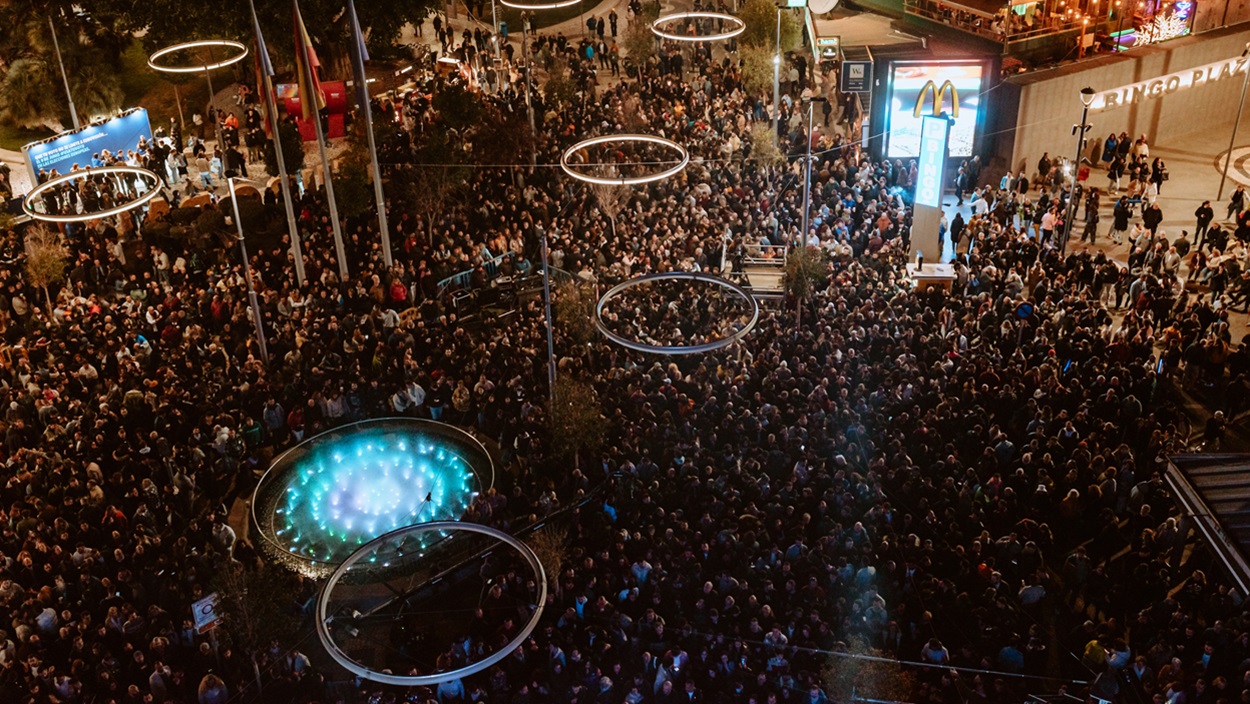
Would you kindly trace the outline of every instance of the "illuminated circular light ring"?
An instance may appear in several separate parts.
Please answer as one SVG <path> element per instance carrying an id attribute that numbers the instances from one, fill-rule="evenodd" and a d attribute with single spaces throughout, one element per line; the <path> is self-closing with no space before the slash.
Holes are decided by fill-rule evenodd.
<path id="1" fill-rule="evenodd" d="M 515 2 L 515 0 L 500 0 L 500 3 L 508 7 L 525 10 L 544 10 L 557 9 L 571 6 L 582 2 L 582 0 L 558 0 L 548 3 L 534 3 L 534 4 L 519 2 Z"/>
<path id="2" fill-rule="evenodd" d="M 188 42 L 165 47 L 155 52 L 148 57 L 147 63 L 150 68 L 158 71 L 170 73 L 194 73 L 213 70 L 231 65 L 240 61 L 248 55 L 248 47 L 238 41 L 214 39 Z M 156 63 L 157 59 L 175 52 L 204 47 L 224 47 L 238 51 L 238 54 L 214 63 L 194 66 L 169 66 Z"/>
<path id="3" fill-rule="evenodd" d="M 330 575 L 317 600 L 315 624 L 318 636 L 324 648 L 337 663 L 358 676 L 380 683 L 401 686 L 431 686 L 477 674 L 495 665 L 510 655 L 528 639 L 540 620 L 544 610 L 548 591 L 546 573 L 540 560 L 530 547 L 512 535 L 484 525 L 458 521 L 436 521 L 405 527 L 380 536 L 357 549 Z M 349 657 L 339 649 L 328 629 L 326 611 L 334 588 L 352 567 L 365 560 L 381 546 L 401 536 L 405 539 L 416 534 L 434 532 L 453 532 L 458 531 L 480 534 L 494 539 L 516 550 L 528 564 L 535 576 L 538 589 L 534 611 L 529 620 L 511 641 L 487 657 L 463 667 L 436 674 L 405 676 L 384 673 L 367 667 Z"/>
<path id="4" fill-rule="evenodd" d="M 752 331 L 759 319 L 759 304 L 749 291 L 730 281 L 703 273 L 678 271 L 645 275 L 620 283 L 605 292 L 596 305 L 594 313 L 594 322 L 599 331 L 612 342 L 634 351 L 651 354 L 676 355 L 700 354 L 728 347 Z M 609 302 L 626 290 L 659 280 L 682 280 L 706 283 L 721 287 L 747 302 L 751 310 L 750 320 L 734 333 L 713 341 L 693 345 L 669 346 L 646 344 L 611 331 L 603 321 L 603 311 Z"/>
<path id="5" fill-rule="evenodd" d="M 657 136 L 641 134 L 618 134 L 601 136 L 582 141 L 566 149 L 561 158 L 561 166 L 567 175 L 589 183 L 603 185 L 638 185 L 663 180 L 679 173 L 689 164 L 689 155 L 686 149 L 676 142 Z M 584 149 L 602 144 L 616 142 L 657 144 L 674 151 L 680 155 L 679 162 L 674 166 L 657 173 L 643 176 L 614 178 L 595 176 L 576 170 L 570 162 L 571 155 Z"/>
<path id="6" fill-rule="evenodd" d="M 145 204 L 157 196 L 163 185 L 162 179 L 155 173 L 144 168 L 125 166 L 110 166 L 83 169 L 53 178 L 39 185 L 27 193 L 23 201 L 23 211 L 30 217 L 39 220 L 51 222 L 84 222 L 114 216 Z M 47 191 L 74 180 L 98 175 L 129 174 L 151 182 L 152 186 L 147 192 L 125 203 L 100 211 L 70 214 L 49 214 L 40 212 L 34 209 L 33 205 L 40 196 Z"/>
<path id="7" fill-rule="evenodd" d="M 651 31 L 656 35 L 668 40 L 693 42 L 698 41 L 715 41 L 731 39 L 743 33 L 746 27 L 745 22 L 740 18 L 727 14 L 715 12 L 679 12 L 659 17 L 650 25 Z M 732 26 L 729 30 L 709 35 L 696 35 L 674 34 L 658 28 L 669 23 L 685 19 L 715 19 L 729 22 Z"/>
<path id="8" fill-rule="evenodd" d="M 325 578 L 356 549 L 388 531 L 387 522 L 398 515 L 399 528 L 419 524 L 423 516 L 444 519 L 450 517 L 444 505 L 460 500 L 440 479 L 457 464 L 476 480 L 476 492 L 485 492 L 494 486 L 494 464 L 489 452 L 473 435 L 457 427 L 435 421 L 403 417 L 391 417 L 360 421 L 337 427 L 305 439 L 275 458 L 253 490 L 250 509 L 252 522 L 267 555 L 292 570 L 313 578 Z M 406 471 L 435 480 L 421 488 L 419 497 L 411 486 L 402 491 L 394 488 L 401 483 L 399 476 L 387 478 L 385 463 L 416 455 L 433 455 L 441 464 L 427 472 L 418 467 L 396 467 L 398 474 Z M 381 516 L 378 511 L 414 495 L 416 500 L 388 507 L 399 510 L 395 515 Z M 429 443 L 429 451 L 403 447 L 407 442 Z M 367 529 L 349 523 L 357 518 L 381 526 Z M 343 501 L 342 516 L 335 516 L 335 498 Z M 394 438 L 399 439 L 394 450 L 379 446 Z M 348 443 L 364 443 L 352 458 Z M 392 489 L 399 498 L 393 501 L 379 487 Z M 339 467 L 341 456 L 346 453 L 348 462 Z M 474 494 L 466 494 L 465 509 Z M 423 501 L 427 491 L 432 499 Z M 331 459 L 337 466 L 326 466 Z"/>

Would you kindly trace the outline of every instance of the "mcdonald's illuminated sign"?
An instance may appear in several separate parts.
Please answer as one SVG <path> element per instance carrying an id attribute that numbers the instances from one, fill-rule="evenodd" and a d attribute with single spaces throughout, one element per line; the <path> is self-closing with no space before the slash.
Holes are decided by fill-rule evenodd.
<path id="1" fill-rule="evenodd" d="M 956 119 L 959 115 L 959 100 L 957 90 L 951 80 L 945 80 L 939 88 L 933 80 L 929 80 L 922 87 L 917 97 L 913 112 L 914 118 L 920 118 L 922 114 L 926 95 L 932 93 L 933 99 L 932 115 L 936 117 L 941 115 L 943 99 L 949 89 L 951 100 L 951 107 L 950 116 Z"/>

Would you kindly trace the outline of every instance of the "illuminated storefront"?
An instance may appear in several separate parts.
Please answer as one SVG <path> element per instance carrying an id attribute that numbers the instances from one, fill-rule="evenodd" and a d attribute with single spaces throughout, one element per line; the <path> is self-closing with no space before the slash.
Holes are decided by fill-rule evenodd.
<path id="1" fill-rule="evenodd" d="M 950 157 L 965 158 L 973 155 L 981 113 L 981 97 L 986 70 L 981 61 L 948 61 L 908 62 L 900 61 L 891 63 L 888 90 L 888 108 L 885 115 L 886 136 L 885 155 L 889 158 L 919 157 L 920 153 L 923 114 L 934 114 L 921 105 L 932 98 L 935 105 L 933 112 L 939 113 L 945 110 L 954 120 L 949 136 Z M 949 108 L 935 107 L 949 103 Z"/>

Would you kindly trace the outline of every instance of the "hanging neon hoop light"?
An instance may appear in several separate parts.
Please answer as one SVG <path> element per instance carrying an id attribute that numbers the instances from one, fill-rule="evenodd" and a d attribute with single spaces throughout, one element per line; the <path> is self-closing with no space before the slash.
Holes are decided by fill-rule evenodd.
<path id="1" fill-rule="evenodd" d="M 574 5 L 579 3 L 583 0 L 559 0 L 549 3 L 538 3 L 532 4 L 515 2 L 514 0 L 500 0 L 500 3 L 508 7 L 525 10 L 544 10 L 557 9 Z"/>
<path id="2" fill-rule="evenodd" d="M 341 563 L 328 579 L 317 600 L 315 622 L 317 634 L 323 646 L 335 661 L 353 674 L 380 683 L 401 686 L 431 686 L 472 675 L 488 669 L 508 657 L 529 638 L 543 614 L 547 596 L 547 575 L 540 560 L 530 547 L 512 535 L 484 525 L 458 521 L 434 521 L 398 529 L 377 538 L 362 546 Z M 369 559 L 381 551 L 388 554 L 392 552 L 388 545 L 432 532 L 442 537 L 456 532 L 473 533 L 497 540 L 516 551 L 532 571 L 536 586 L 535 604 L 528 620 L 508 643 L 486 657 L 459 668 L 427 675 L 396 675 L 370 667 L 344 652 L 331 629 L 337 615 L 327 613 L 335 587 L 349 574 L 358 575 L 358 570 L 378 569 L 378 565 Z M 381 570 L 396 569 L 384 564 Z"/>
<path id="3" fill-rule="evenodd" d="M 689 154 L 685 148 L 673 141 L 652 135 L 631 134 L 601 136 L 582 141 L 568 148 L 561 157 L 561 165 L 566 174 L 572 177 L 592 184 L 609 185 L 637 185 L 663 180 L 679 173 L 689 164 Z M 594 146 L 616 142 L 656 144 L 676 152 L 679 156 L 678 163 L 674 166 L 654 174 L 632 177 L 608 177 L 596 176 L 579 171 L 575 168 L 576 164 L 570 163 L 570 157 L 579 151 Z"/>
<path id="4" fill-rule="evenodd" d="M 23 211 L 34 219 L 51 222 L 82 222 L 110 217 L 142 205 L 156 197 L 163 185 L 162 179 L 151 171 L 142 168 L 126 166 L 112 166 L 86 169 L 59 176 L 45 182 L 28 192 L 23 201 Z M 34 204 L 44 193 L 61 185 L 78 179 L 110 174 L 126 174 L 135 176 L 151 183 L 151 188 L 137 197 L 120 205 L 100 211 L 69 214 L 52 214 L 40 212 L 34 208 Z"/>
<path id="5" fill-rule="evenodd" d="M 229 66 L 240 61 L 248 55 L 248 47 L 240 42 L 229 40 L 219 40 L 213 39 L 188 42 L 165 47 L 155 52 L 148 57 L 147 63 L 150 68 L 158 71 L 170 73 L 196 73 L 204 71 L 209 71 Z M 232 49 L 238 53 L 218 62 L 194 66 L 174 66 L 158 64 L 157 59 L 175 52 L 206 47 L 220 47 Z"/>
<path id="6" fill-rule="evenodd" d="M 759 319 L 759 306 L 755 298 L 744 288 L 727 280 L 702 273 L 677 271 L 645 275 L 620 283 L 605 292 L 596 305 L 594 313 L 594 323 L 601 333 L 611 341 L 628 349 L 649 354 L 678 355 L 698 354 L 717 350 L 730 346 L 752 331 Z M 650 283 L 666 280 L 680 280 L 718 286 L 744 301 L 751 313 L 747 322 L 734 332 L 718 339 L 699 344 L 674 346 L 648 344 L 619 334 L 609 329 L 603 319 L 604 308 L 615 298 L 627 290 Z"/>
<path id="7" fill-rule="evenodd" d="M 730 39 L 743 33 L 746 27 L 745 22 L 739 18 L 728 14 L 713 12 L 678 12 L 657 18 L 650 26 L 652 32 L 660 37 L 674 41 L 684 41 L 688 42 L 703 41 L 716 41 Z M 729 22 L 732 27 L 726 31 L 708 35 L 694 35 L 676 34 L 664 31 L 660 27 L 669 23 L 687 19 L 714 19 Z"/>

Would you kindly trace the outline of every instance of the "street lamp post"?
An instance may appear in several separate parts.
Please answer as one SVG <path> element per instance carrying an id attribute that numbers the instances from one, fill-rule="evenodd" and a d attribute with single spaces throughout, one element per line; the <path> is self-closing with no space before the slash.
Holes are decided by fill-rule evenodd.
<path id="1" fill-rule="evenodd" d="M 1226 181 L 1231 160 L 1231 155 L 1241 119 L 1247 92 L 1247 88 L 1250 84 L 1250 66 L 1244 69 L 1245 74 L 1237 114 L 1230 137 L 1228 151 L 1227 151 L 1217 198 L 1217 202 L 1221 200 Z M 1241 55 L 1243 58 L 1250 55 L 1250 43 L 1247 43 Z"/>
<path id="2" fill-rule="evenodd" d="M 1088 113 L 1096 94 L 1094 90 L 1087 86 L 1080 91 L 1080 96 L 1083 108 L 1081 121 L 1080 125 L 1074 125 L 1073 130 L 1077 137 L 1077 143 L 1075 159 L 1073 165 L 1071 190 L 1069 194 L 1060 246 L 1061 255 L 1065 253 L 1070 236 L 1073 224 L 1072 220 L 1075 213 L 1075 204 L 1077 197 L 1077 190 L 1081 157 L 1085 143 L 1085 135 L 1091 127 L 1088 123 Z"/>
<path id="3" fill-rule="evenodd" d="M 809 118 L 806 139 L 805 175 L 803 200 L 802 227 L 798 246 L 803 247 L 807 240 L 808 234 L 811 202 L 810 195 L 812 163 L 813 159 L 811 152 L 814 123 L 814 107 L 816 103 L 828 100 L 821 96 L 814 96 L 808 99 L 808 106 Z"/>
<path id="4" fill-rule="evenodd" d="M 496 1 L 491 1 L 493 30 L 492 41 L 495 51 L 496 73 L 496 92 L 502 92 L 502 79 L 501 75 L 503 67 L 501 56 L 501 48 L 499 38 L 499 26 L 496 9 Z"/>
<path id="5" fill-rule="evenodd" d="M 1114 51 L 1117 53 L 1122 50 L 1120 43 L 1124 20 L 1124 12 L 1121 6 L 1121 0 L 1117 0 L 1115 3 L 1116 13 L 1119 15 L 1118 20 L 1117 29 L 1114 42 Z"/>
<path id="6" fill-rule="evenodd" d="M 75 129 L 80 129 L 80 124 L 65 70 L 61 54 L 59 48 L 59 43 L 55 29 L 55 25 L 51 16 L 48 19 L 54 43 L 54 47 L 67 96 L 72 121 Z"/>
<path id="7" fill-rule="evenodd" d="M 776 51 L 773 58 L 774 70 L 773 111 L 773 130 L 775 138 L 779 135 L 778 131 L 780 110 L 780 94 L 779 85 L 781 58 L 781 8 L 777 8 L 776 39 Z"/>
<path id="8" fill-rule="evenodd" d="M 248 289 L 249 301 L 255 324 L 257 339 L 262 360 L 267 365 L 269 361 L 266 339 L 263 326 L 263 322 L 254 284 L 237 202 L 237 193 L 235 189 L 234 177 L 229 177 L 228 184 L 235 222 L 245 275 L 245 282 Z"/>
<path id="9" fill-rule="evenodd" d="M 552 306 L 550 284 L 550 276 L 548 242 L 547 229 L 542 228 L 541 249 L 543 280 L 543 289 L 547 344 L 547 362 L 549 382 L 549 397 L 553 404 L 555 400 L 556 366 L 556 360 L 554 348 Z"/>

